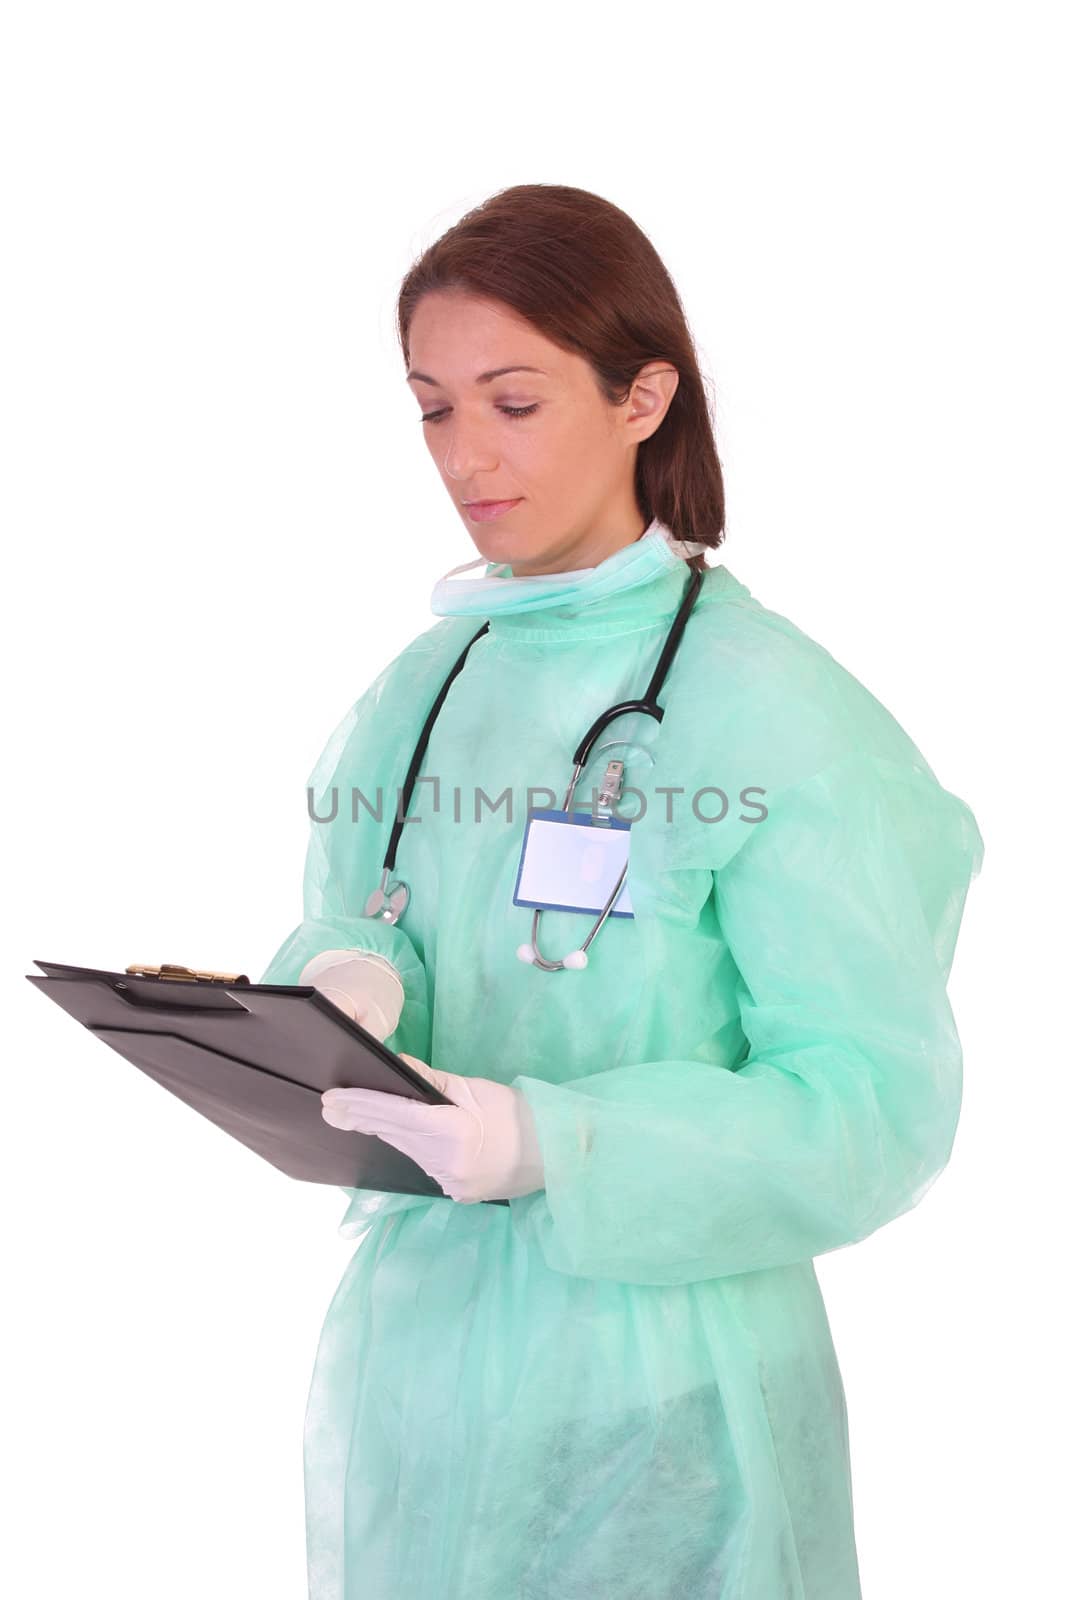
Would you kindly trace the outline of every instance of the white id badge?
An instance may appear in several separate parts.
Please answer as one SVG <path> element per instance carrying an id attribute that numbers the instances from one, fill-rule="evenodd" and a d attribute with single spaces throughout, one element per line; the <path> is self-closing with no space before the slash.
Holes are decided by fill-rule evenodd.
<path id="1" fill-rule="evenodd" d="M 599 914 L 604 908 L 629 857 L 630 822 L 613 817 L 595 824 L 590 814 L 536 808 L 529 810 L 513 899 L 514 905 Z M 609 916 L 634 916 L 628 883 L 624 884 Z"/>

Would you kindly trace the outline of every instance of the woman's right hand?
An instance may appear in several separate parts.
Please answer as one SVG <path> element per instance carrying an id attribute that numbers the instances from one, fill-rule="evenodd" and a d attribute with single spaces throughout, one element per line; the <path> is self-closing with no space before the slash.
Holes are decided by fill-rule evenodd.
<path id="1" fill-rule="evenodd" d="M 357 1022 L 376 1038 L 383 1040 L 392 1034 L 397 1027 L 404 1001 L 403 984 L 395 967 L 386 958 L 371 951 L 356 949 L 338 950 L 323 951 L 304 966 L 298 979 L 299 985 L 313 985 L 344 1013 Z"/>

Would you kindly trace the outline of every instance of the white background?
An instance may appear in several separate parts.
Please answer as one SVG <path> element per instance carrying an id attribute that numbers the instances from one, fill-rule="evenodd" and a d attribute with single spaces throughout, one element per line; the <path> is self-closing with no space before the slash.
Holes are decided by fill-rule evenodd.
<path id="1" fill-rule="evenodd" d="M 352 1246 L 338 1237 L 342 1193 L 286 1179 L 96 1043 L 24 980 L 34 957 L 105 967 L 166 960 L 259 974 L 300 916 L 307 774 L 331 729 L 381 666 L 427 625 L 432 580 L 475 552 L 431 465 L 393 331 L 395 291 L 413 256 L 470 207 L 512 182 L 561 182 L 595 190 L 630 212 L 674 274 L 712 386 L 729 506 L 723 561 L 757 596 L 823 643 L 895 713 L 946 785 L 973 806 L 988 852 L 968 906 L 950 990 L 966 1052 L 966 1099 L 952 1163 L 919 1207 L 866 1241 L 818 1261 L 849 1402 L 858 1542 L 866 1600 L 1043 1594 L 1062 1565 L 1062 1070 L 1062 615 L 1064 368 L 1060 86 L 1050 6 L 405 6 L 393 28 L 349 5 L 36 3 L 8 10 L 0 54 L 5 619 L 4 948 L 4 1434 L 9 1467 L 1 1586 L 15 1595 L 287 1600 L 306 1592 L 300 1432 L 318 1329 Z"/>

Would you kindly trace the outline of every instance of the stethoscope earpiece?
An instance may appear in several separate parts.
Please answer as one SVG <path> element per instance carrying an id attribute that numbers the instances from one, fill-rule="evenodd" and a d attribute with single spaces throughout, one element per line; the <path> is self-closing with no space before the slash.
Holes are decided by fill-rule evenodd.
<path id="1" fill-rule="evenodd" d="M 588 957 L 585 950 L 580 948 L 573 951 L 557 963 L 548 963 L 531 944 L 525 943 L 517 947 L 516 954 L 519 960 L 527 964 L 539 964 L 547 970 L 556 970 L 562 967 L 572 970 L 582 970 L 588 966 Z"/>

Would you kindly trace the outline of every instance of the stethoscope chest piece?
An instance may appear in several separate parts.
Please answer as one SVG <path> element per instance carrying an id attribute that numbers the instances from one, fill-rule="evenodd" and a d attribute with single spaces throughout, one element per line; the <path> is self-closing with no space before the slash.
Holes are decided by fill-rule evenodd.
<path id="1" fill-rule="evenodd" d="M 410 898 L 410 890 L 406 884 L 398 881 L 387 891 L 386 882 L 387 874 L 383 874 L 382 883 L 368 897 L 364 910 L 364 915 L 369 918 L 381 917 L 384 922 L 392 924 L 397 923 L 407 906 Z"/>

